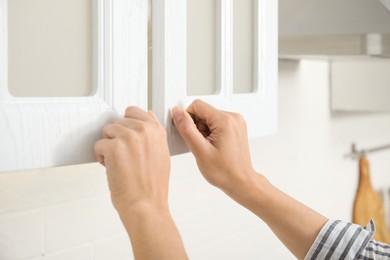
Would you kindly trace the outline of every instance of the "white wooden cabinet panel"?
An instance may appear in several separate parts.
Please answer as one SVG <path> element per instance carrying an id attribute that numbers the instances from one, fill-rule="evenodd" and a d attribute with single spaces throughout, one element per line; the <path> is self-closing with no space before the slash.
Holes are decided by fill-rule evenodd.
<path id="1" fill-rule="evenodd" d="M 0 0 L 0 140 L 0 172 L 13 171 L 91 162 L 96 160 L 93 151 L 93 144 L 100 137 L 102 126 L 122 114 L 127 105 L 136 105 L 146 109 L 147 105 L 147 3 L 143 0 L 93 0 L 95 16 L 94 23 L 94 76 L 94 94 L 86 97 L 14 97 L 10 95 L 8 90 L 7 71 L 8 62 L 7 57 L 7 0 Z"/>
<path id="2" fill-rule="evenodd" d="M 167 129 L 170 149 L 172 155 L 188 151 L 187 147 L 174 128 L 169 111 L 171 107 L 178 105 L 186 107 L 195 99 L 201 99 L 212 104 L 218 108 L 237 112 L 243 115 L 247 122 L 249 135 L 250 138 L 258 137 L 276 132 L 277 122 L 277 17 L 278 6 L 277 1 L 267 0 L 253 0 L 254 34 L 253 52 L 254 58 L 254 84 L 252 93 L 235 94 L 233 88 L 233 57 L 234 53 L 233 34 L 233 2 L 238 0 L 217 0 L 217 51 L 216 55 L 217 61 L 217 92 L 213 95 L 189 96 L 187 92 L 187 13 L 187 1 L 179 0 L 153 0 L 153 109 Z"/>

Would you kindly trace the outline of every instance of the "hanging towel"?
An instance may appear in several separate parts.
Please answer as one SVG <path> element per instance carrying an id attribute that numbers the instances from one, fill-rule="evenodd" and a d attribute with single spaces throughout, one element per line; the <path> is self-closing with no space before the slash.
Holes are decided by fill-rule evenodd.
<path id="1" fill-rule="evenodd" d="M 374 237 L 375 240 L 389 244 L 390 244 L 390 234 L 385 221 L 384 205 L 382 200 L 378 193 L 374 189 L 371 182 L 369 168 L 369 164 L 368 159 L 363 155 L 359 160 L 359 181 L 357 191 L 355 197 L 353 208 L 353 218 L 352 222 L 357 224 L 363 226 L 367 225 L 372 218 L 376 226 L 376 231 Z"/>

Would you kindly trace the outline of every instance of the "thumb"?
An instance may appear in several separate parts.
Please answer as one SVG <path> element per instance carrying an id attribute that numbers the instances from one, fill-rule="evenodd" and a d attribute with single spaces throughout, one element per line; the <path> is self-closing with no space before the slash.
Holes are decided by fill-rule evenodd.
<path id="1" fill-rule="evenodd" d="M 196 157 L 199 155 L 204 154 L 209 147 L 210 147 L 210 143 L 208 142 L 197 128 L 191 116 L 186 111 L 179 107 L 174 107 L 172 110 L 172 115 L 175 126 L 177 130 L 181 136 L 190 148 L 193 153 Z"/>

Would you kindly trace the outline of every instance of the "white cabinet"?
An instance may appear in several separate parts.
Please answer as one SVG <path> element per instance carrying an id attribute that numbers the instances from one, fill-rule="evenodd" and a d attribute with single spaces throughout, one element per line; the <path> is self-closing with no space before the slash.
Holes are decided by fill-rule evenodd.
<path id="1" fill-rule="evenodd" d="M 276 132 L 277 109 L 277 1 L 267 0 L 220 0 L 214 1 L 213 11 L 202 9 L 209 12 L 208 20 L 202 18 L 204 14 L 201 8 L 198 16 L 191 11 L 196 0 L 152 0 L 153 42 L 153 58 L 152 68 L 148 71 L 148 36 L 147 0 L 93 0 L 94 21 L 93 26 L 93 94 L 88 96 L 70 97 L 17 97 L 11 95 L 8 86 L 8 35 L 7 0 L 0 0 L 0 172 L 21 170 L 84 163 L 95 161 L 93 150 L 93 144 L 99 137 L 103 125 L 120 115 L 128 105 L 137 105 L 144 109 L 148 107 L 148 95 L 152 95 L 152 108 L 166 127 L 172 155 L 187 151 L 186 147 L 175 131 L 170 118 L 170 107 L 180 104 L 186 106 L 196 98 L 202 99 L 221 109 L 235 111 L 244 115 L 247 121 L 250 137 L 256 137 Z M 199 95 L 187 90 L 187 86 L 197 84 L 197 78 L 211 83 L 216 89 L 206 95 Z M 203 39 L 209 42 L 203 46 L 187 39 L 202 39 L 205 31 L 211 39 Z M 237 91 L 235 87 L 236 82 L 245 82 L 246 91 Z M 193 64 L 199 58 L 205 58 L 203 65 L 206 69 Z M 148 76 L 152 74 L 152 93 L 148 92 Z M 187 49 L 198 48 L 199 55 L 189 55 Z M 241 20 L 243 30 L 236 29 L 235 21 Z M 203 22 L 203 28 L 197 30 L 196 21 Z M 192 29 L 187 29 L 188 19 L 191 19 Z M 202 0 L 203 4 L 211 4 L 206 1 Z M 213 57 L 206 55 L 208 50 Z"/>
<path id="2" fill-rule="evenodd" d="M 93 143 L 100 137 L 102 126 L 123 112 L 127 105 L 137 105 L 146 109 L 147 103 L 147 8 L 145 0 L 99 0 L 93 1 L 94 22 L 93 73 L 94 92 L 91 96 L 77 97 L 17 97 L 11 96 L 8 86 L 8 20 L 8 0 L 0 0 L 0 142 L 0 172 L 21 170 L 84 163 L 95 161 L 93 150 Z M 58 78 L 59 84 L 62 79 Z"/>
<path id="3" fill-rule="evenodd" d="M 202 99 L 221 109 L 236 111 L 244 116 L 248 124 L 249 138 L 258 137 L 276 132 L 277 116 L 277 1 L 269 0 L 162 0 L 153 0 L 153 108 L 160 119 L 166 126 L 168 132 L 171 154 L 183 153 L 187 148 L 172 124 L 169 112 L 170 108 L 181 103 L 185 108 L 196 98 Z M 214 94 L 202 95 L 190 95 L 187 86 L 192 83 L 189 79 L 216 85 Z M 245 94 L 235 90 L 235 84 L 239 84 L 241 81 L 251 85 Z M 204 65 L 207 69 L 197 75 L 193 75 L 194 69 L 188 70 L 187 67 L 199 67 Z M 216 75 L 208 80 L 203 78 L 199 80 L 195 77 L 208 77 L 207 70 L 214 70 Z M 210 39 L 199 41 L 195 44 L 191 41 L 197 41 L 196 36 L 202 37 L 202 31 L 204 36 Z M 214 14 L 201 8 L 202 2 L 205 8 L 211 8 L 215 10 Z M 197 15 L 192 12 L 191 7 L 200 10 Z M 214 58 L 216 68 L 208 66 Z M 215 33 L 215 38 L 211 39 L 210 31 Z M 241 77 L 246 72 L 245 68 L 252 71 Z M 198 62 L 197 66 L 193 66 L 192 62 Z M 200 30 L 194 33 L 189 30 Z M 244 56 L 250 57 L 243 61 Z M 208 60 L 210 63 L 201 63 Z M 247 56 L 246 51 L 252 55 Z M 197 25 L 204 28 L 196 28 Z M 234 79 L 240 76 L 240 80 Z M 207 57 L 198 58 L 203 55 Z"/>
<path id="4" fill-rule="evenodd" d="M 374 57 L 356 57 L 353 59 L 340 58 L 331 60 L 329 67 L 330 71 L 329 75 L 331 92 L 331 108 L 333 112 L 390 112 L 390 104 L 389 100 L 390 94 L 390 59 L 381 57 L 378 58 Z"/>

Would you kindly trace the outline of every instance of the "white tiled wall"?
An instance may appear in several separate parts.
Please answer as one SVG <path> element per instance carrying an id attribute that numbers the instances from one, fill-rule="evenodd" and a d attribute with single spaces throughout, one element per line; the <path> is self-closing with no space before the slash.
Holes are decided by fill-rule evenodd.
<path id="1" fill-rule="evenodd" d="M 280 63 L 279 110 L 279 134 L 251 141 L 252 157 L 256 169 L 268 176 L 271 181 L 283 190 L 329 217 L 350 220 L 353 198 L 357 183 L 357 162 L 343 157 L 349 151 L 351 142 L 356 141 L 360 147 L 390 143 L 390 114 L 352 114 L 332 115 L 329 108 L 328 65 L 326 61 L 304 61 L 300 63 L 284 62 Z M 18 173 L 0 174 L 0 260 L 24 259 L 29 260 L 117 260 L 132 259 L 130 243 L 117 215 L 110 203 L 104 169 L 96 164 L 85 165 Z M 192 156 L 188 154 L 172 158 L 172 170 L 170 186 L 170 201 L 171 209 L 191 259 L 294 259 L 264 224 L 252 214 L 227 198 L 223 193 L 207 184 L 199 174 Z M 390 186 L 390 150 L 370 157 L 373 181 L 377 188 Z"/>

